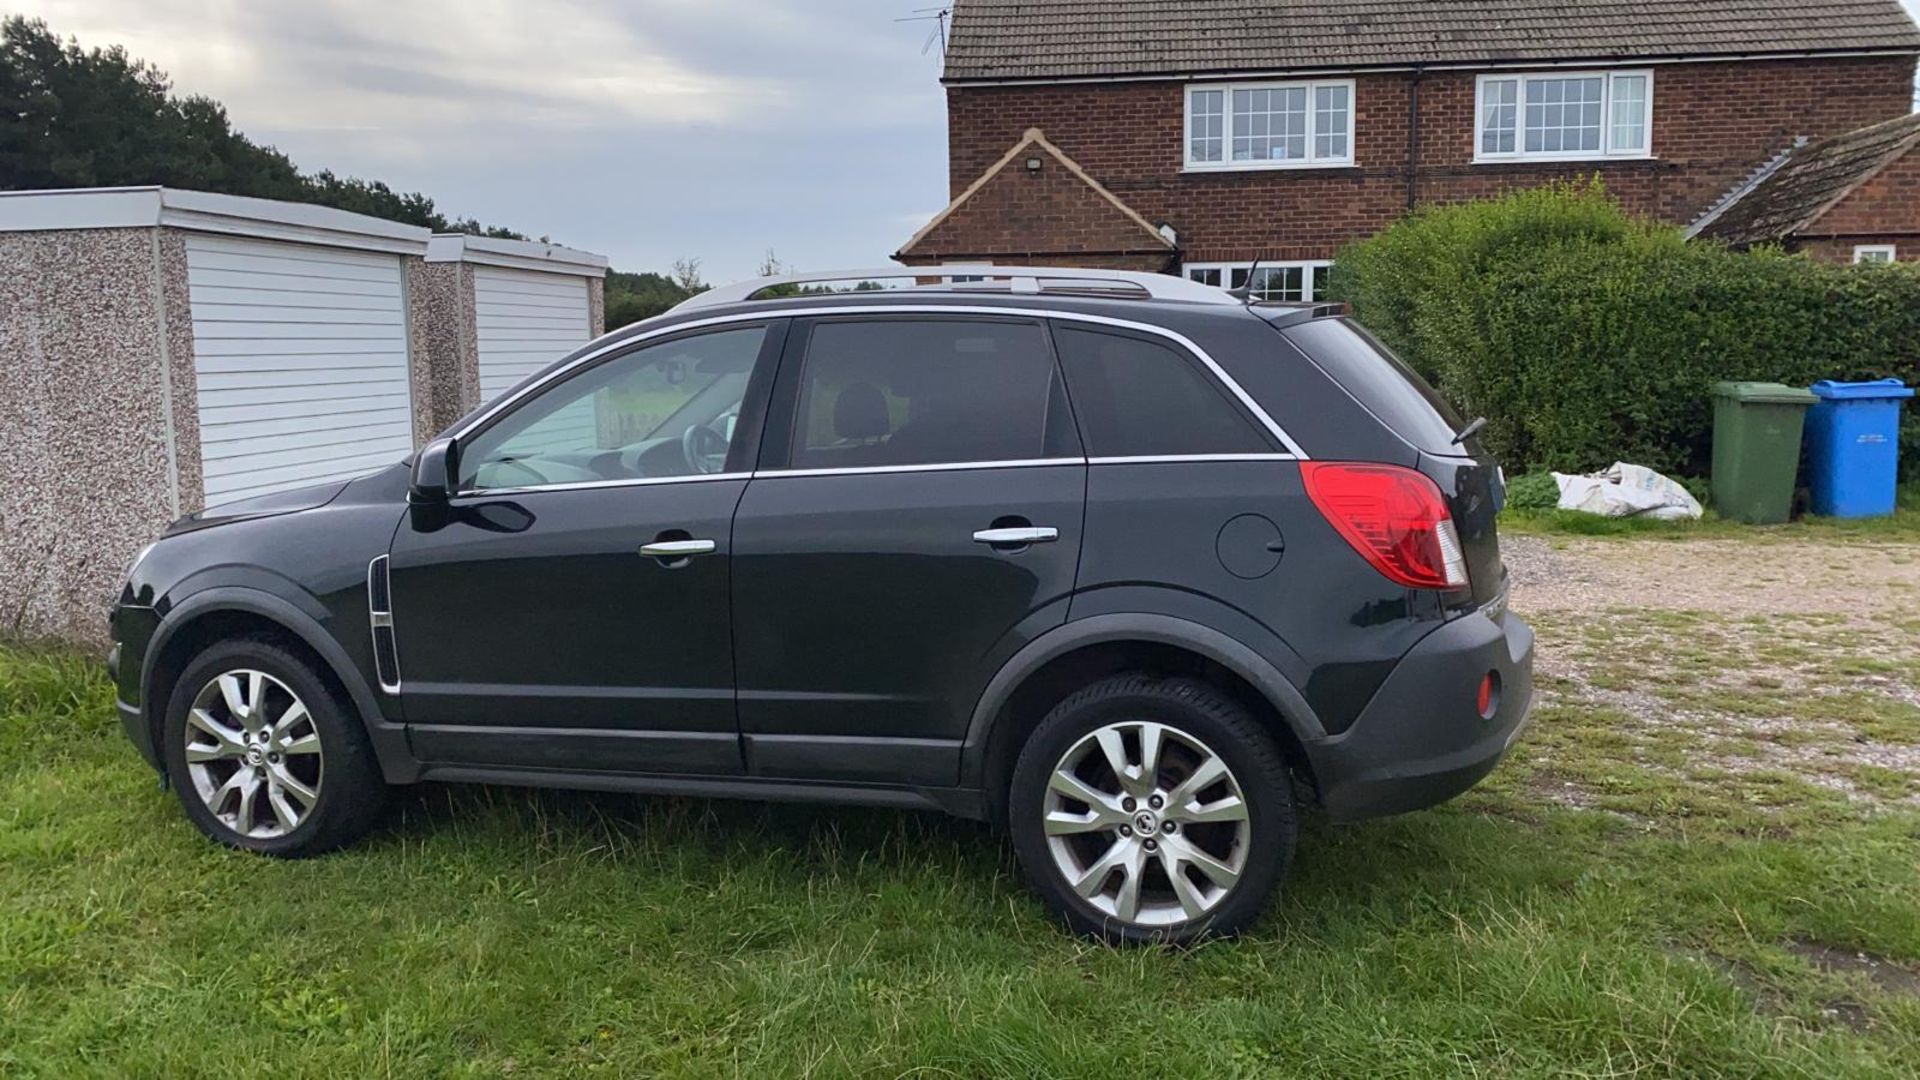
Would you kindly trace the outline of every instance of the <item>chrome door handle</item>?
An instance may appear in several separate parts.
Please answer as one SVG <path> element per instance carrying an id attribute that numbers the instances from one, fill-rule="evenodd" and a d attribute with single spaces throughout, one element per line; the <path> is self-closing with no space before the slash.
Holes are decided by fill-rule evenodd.
<path id="1" fill-rule="evenodd" d="M 1051 542 L 1056 541 L 1059 537 L 1058 529 L 1051 527 L 1013 527 L 987 529 L 974 532 L 972 537 L 975 542 L 995 546 L 1012 546 Z"/>
<path id="2" fill-rule="evenodd" d="M 713 554 L 717 548 L 716 542 L 708 539 L 690 539 L 685 540 L 657 541 L 643 545 L 639 550 L 641 555 L 655 558 L 676 559 Z"/>

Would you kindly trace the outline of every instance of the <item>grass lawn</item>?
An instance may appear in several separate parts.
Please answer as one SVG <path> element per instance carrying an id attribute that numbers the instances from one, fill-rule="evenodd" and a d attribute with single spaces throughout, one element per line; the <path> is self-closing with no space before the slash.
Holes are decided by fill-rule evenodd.
<path id="1" fill-rule="evenodd" d="M 983 827 L 921 814 L 439 787 L 405 793 L 385 826 L 356 849 L 308 862 L 278 862 L 219 850 L 200 838 L 118 733 L 107 685 L 90 657 L 0 650 L 0 1075 L 519 1076 L 553 1074 L 1048 1076 L 1090 1075 L 1431 1077 L 1441 1075 L 1911 1076 L 1920 1073 L 1920 660 L 1920 617 L 1772 619 L 1636 610 L 1592 615 L 1541 612 L 1542 698 L 1534 729 L 1485 786 L 1443 809 L 1355 826 L 1308 825 L 1287 891 L 1249 937 L 1183 951 L 1097 947 L 1059 932 L 1020 885 L 1004 842 Z"/>

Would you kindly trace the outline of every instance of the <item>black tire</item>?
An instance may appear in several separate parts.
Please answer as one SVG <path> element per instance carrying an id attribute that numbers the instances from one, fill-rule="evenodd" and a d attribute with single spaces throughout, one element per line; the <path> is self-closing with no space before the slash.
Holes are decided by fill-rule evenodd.
<path id="1" fill-rule="evenodd" d="M 1208 936 L 1233 936 L 1258 917 L 1291 864 L 1296 834 L 1296 809 L 1290 774 L 1274 736 L 1229 696 L 1198 680 L 1123 673 L 1091 684 L 1057 704 L 1027 739 L 1018 758 L 1009 790 L 1009 829 L 1025 877 L 1042 901 L 1078 933 L 1116 943 L 1184 943 Z M 1154 721 L 1202 744 L 1227 766 L 1244 802 L 1246 830 L 1232 847 L 1245 850 L 1237 881 L 1203 914 L 1169 923 L 1164 919 L 1186 916 L 1186 911 L 1162 909 L 1161 922 L 1148 925 L 1124 920 L 1077 894 L 1056 858 L 1044 825 L 1049 789 L 1057 766 L 1089 736 L 1111 724 Z M 1118 843 L 1119 832 L 1090 831 L 1076 844 Z M 1180 765 L 1163 754 L 1156 786 L 1178 782 L 1166 774 Z M 1165 867 L 1143 871 L 1149 889 L 1155 880 L 1173 892 Z M 1186 834 L 1193 837 L 1201 826 L 1189 825 Z"/>
<path id="2" fill-rule="evenodd" d="M 163 723 L 163 757 L 172 786 L 191 821 L 210 838 L 227 846 L 273 856 L 296 858 L 320 854 L 354 842 L 374 826 L 389 794 L 362 724 L 309 661 L 268 639 L 240 638 L 212 644 L 188 664 L 177 681 Z M 319 744 L 317 797 L 292 829 L 268 836 L 244 835 L 218 816 L 202 796 L 187 762 L 188 715 L 199 692 L 225 672 L 258 671 L 278 681 L 304 705 Z"/>

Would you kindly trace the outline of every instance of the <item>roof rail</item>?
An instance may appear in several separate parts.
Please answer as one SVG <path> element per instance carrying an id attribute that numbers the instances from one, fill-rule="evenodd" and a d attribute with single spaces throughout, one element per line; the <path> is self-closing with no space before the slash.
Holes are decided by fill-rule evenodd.
<path id="1" fill-rule="evenodd" d="M 1217 287 L 1166 274 L 1087 268 L 976 265 L 949 265 L 790 273 L 721 285 L 695 295 L 677 305 L 675 310 L 697 308 L 750 300 L 762 292 L 775 287 L 840 282 L 859 284 L 915 278 L 912 288 L 946 291 L 1034 294 L 1071 291 L 1112 292 L 1136 290 L 1147 298 L 1213 304 L 1237 305 L 1241 302 Z M 962 283 L 954 278 L 973 278 Z"/>

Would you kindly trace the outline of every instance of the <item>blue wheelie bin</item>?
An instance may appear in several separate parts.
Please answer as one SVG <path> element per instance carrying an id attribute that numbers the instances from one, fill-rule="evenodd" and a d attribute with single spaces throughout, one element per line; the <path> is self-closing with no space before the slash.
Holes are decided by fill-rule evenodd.
<path id="1" fill-rule="evenodd" d="M 1810 469 L 1811 511 L 1818 515 L 1851 518 L 1889 515 L 1895 510 L 1900 415 L 1903 399 L 1914 397 L 1915 391 L 1894 378 L 1854 383 L 1823 380 L 1809 388 L 1820 399 L 1809 411 L 1806 420 Z"/>

